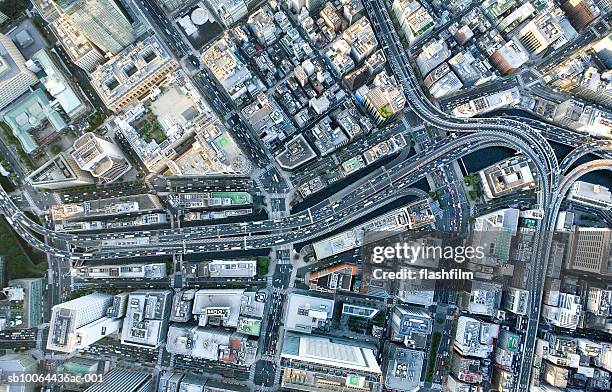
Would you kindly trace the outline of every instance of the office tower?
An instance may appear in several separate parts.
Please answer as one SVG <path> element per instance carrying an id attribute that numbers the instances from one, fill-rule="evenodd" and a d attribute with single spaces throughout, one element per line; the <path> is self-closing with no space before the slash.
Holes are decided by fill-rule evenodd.
<path id="1" fill-rule="evenodd" d="M 118 331 L 121 325 L 121 319 L 106 317 L 107 309 L 113 305 L 113 296 L 105 293 L 94 293 L 56 305 L 52 309 L 47 345 L 47 349 L 69 353 L 86 347 L 106 336 Z"/>
<path id="2" fill-rule="evenodd" d="M 115 368 L 103 376 L 105 377 L 102 383 L 95 383 L 86 389 L 85 392 L 151 392 L 155 390 L 152 374 L 141 371 L 137 371 L 120 368 Z"/>
<path id="3" fill-rule="evenodd" d="M 370 113 L 378 124 L 382 124 L 390 119 L 404 109 L 406 101 L 402 86 L 396 82 L 395 77 L 387 75 L 384 71 L 375 76 L 372 88 L 364 95 L 364 102 Z"/>
<path id="4" fill-rule="evenodd" d="M 390 319 L 391 333 L 391 340 L 399 342 L 403 342 L 406 347 L 423 349 L 426 346 L 427 340 L 432 331 L 433 325 L 433 321 L 430 315 L 421 308 L 402 305 L 394 306 Z"/>
<path id="5" fill-rule="evenodd" d="M 89 172 L 95 177 L 104 182 L 111 182 L 117 179 L 131 168 L 130 164 L 127 160 L 118 146 L 89 132 L 78 138 L 74 143 L 74 149 L 72 156 L 80 168 Z"/>
<path id="6" fill-rule="evenodd" d="M 507 74 L 513 72 L 529 60 L 529 56 L 526 50 L 522 46 L 519 41 L 512 39 L 492 53 L 489 59 L 492 64 L 503 74 Z"/>
<path id="7" fill-rule="evenodd" d="M 34 187 L 40 189 L 59 189 L 85 185 L 92 184 L 95 182 L 93 176 L 88 172 L 81 169 L 70 155 L 62 152 L 51 159 L 29 175 L 26 180 Z"/>
<path id="8" fill-rule="evenodd" d="M 561 5 L 561 9 L 564 11 L 573 27 L 577 30 L 580 31 L 587 27 L 592 21 L 600 15 L 600 11 L 596 4 L 591 0 L 568 0 Z"/>
<path id="9" fill-rule="evenodd" d="M 612 230 L 605 228 L 576 227 L 574 232 L 570 240 L 569 248 L 570 250 L 567 264 L 569 269 L 601 275 L 612 275 L 612 263 L 610 259 L 610 243 L 612 239 Z"/>
<path id="10" fill-rule="evenodd" d="M 576 181 L 572 186 L 568 194 L 568 199 L 578 204 L 582 204 L 591 207 L 606 210 L 612 209 L 612 192 L 607 188 L 598 184 L 594 184 L 582 181 Z"/>
<path id="11" fill-rule="evenodd" d="M 21 290 L 22 294 L 20 299 L 22 310 L 22 324 L 18 327 L 25 328 L 31 328 L 36 327 L 43 322 L 43 303 L 44 287 L 45 283 L 43 278 L 26 278 L 22 279 L 15 279 L 8 282 L 8 290 L 14 289 Z"/>
<path id="12" fill-rule="evenodd" d="M 29 90 L 29 88 L 38 82 L 36 76 L 26 67 L 24 58 L 10 37 L 0 33 L 0 110 L 7 106 Z"/>
<path id="13" fill-rule="evenodd" d="M 39 14 L 43 19 L 49 23 L 56 21 L 57 19 L 61 17 L 61 9 L 58 5 L 55 0 L 32 0 L 32 2 Z"/>
<path id="14" fill-rule="evenodd" d="M 3 356 L 0 356 L 0 374 L 7 375 L 15 373 L 15 374 L 28 373 L 32 374 L 37 372 L 37 363 L 33 356 L 28 352 L 22 352 L 18 353 L 9 353 Z M 0 391 L 13 392 L 33 392 L 35 389 L 35 383 L 20 383 L 16 383 L 4 384 L 0 384 Z"/>
<path id="15" fill-rule="evenodd" d="M 178 65 L 171 55 L 163 46 L 157 37 L 150 36 L 126 48 L 106 63 L 98 67 L 91 75 L 91 83 L 107 107 L 114 112 L 120 112 L 135 101 L 143 99 L 152 92 L 152 87 L 160 84 L 166 80 L 168 76 Z"/>
<path id="16" fill-rule="evenodd" d="M 248 1 L 242 0 L 207 0 L 208 4 L 216 14 L 220 21 L 227 27 L 244 17 L 248 14 L 248 9 L 247 5 Z"/>
<path id="17" fill-rule="evenodd" d="M 284 338 L 281 359 L 282 374 L 281 379 L 281 388 L 285 390 L 319 392 L 325 392 L 330 391 L 330 385 L 338 386 L 337 390 L 366 391 L 380 390 L 382 373 L 372 349 L 361 345 L 355 345 L 356 341 L 315 336 L 287 333 Z"/>
<path id="18" fill-rule="evenodd" d="M 70 19 L 76 28 L 80 31 L 93 43 L 104 52 L 108 52 L 116 54 L 136 40 L 135 32 L 132 23 L 127 14 L 119 5 L 115 0 L 59 0 L 59 5 Z"/>
<path id="19" fill-rule="evenodd" d="M 172 304 L 172 292 L 169 290 L 139 290 L 129 294 L 127 309 L 122 328 L 121 341 L 122 344 L 137 346 L 148 348 L 157 348 L 160 344 L 166 340 L 166 335 L 168 327 L 168 321 Z"/>
<path id="20" fill-rule="evenodd" d="M 88 40 L 83 31 L 79 30 L 68 16 L 64 15 L 53 21 L 52 25 L 58 40 L 70 58 L 73 63 L 87 72 L 92 73 L 99 65 L 105 61 L 104 57 L 100 50 Z"/>

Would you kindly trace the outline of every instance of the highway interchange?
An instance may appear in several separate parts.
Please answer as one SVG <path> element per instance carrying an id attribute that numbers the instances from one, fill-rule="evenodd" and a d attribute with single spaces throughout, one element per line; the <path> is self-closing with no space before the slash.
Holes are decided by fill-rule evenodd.
<path id="1" fill-rule="evenodd" d="M 363 3 L 396 77 L 403 86 L 411 109 L 423 122 L 438 129 L 453 132 L 453 136 L 447 138 L 397 164 L 376 170 L 364 180 L 353 185 L 353 191 L 331 197 L 305 210 L 281 219 L 180 228 L 106 233 L 74 234 L 56 232 L 29 219 L 15 204 L 4 190 L 0 190 L 0 210 L 19 235 L 32 246 L 59 258 L 67 258 L 78 264 L 92 260 L 198 253 L 203 252 L 258 249 L 313 240 L 333 231 L 350 226 L 351 222 L 399 198 L 410 194 L 410 186 L 432 172 L 478 150 L 494 146 L 510 147 L 529 157 L 535 165 L 539 179 L 538 204 L 544 213 L 535 241 L 532 264 L 534 268 L 529 275 L 528 285 L 532 294 L 528 325 L 524 340 L 518 391 L 527 392 L 529 388 L 545 275 L 555 222 L 565 196 L 574 181 L 588 172 L 612 168 L 612 143 L 597 140 L 585 143 L 560 128 L 536 120 L 510 117 L 489 119 L 464 119 L 454 118 L 440 111 L 425 98 L 413 69 L 394 29 L 382 0 Z M 564 143 L 578 147 L 558 163 L 547 139 L 564 139 Z M 174 46 L 184 53 L 189 51 L 174 28 L 165 35 L 175 38 Z M 594 153 L 602 158 L 572 168 L 583 156 Z M 43 242 L 38 235 L 66 243 L 71 250 L 55 247 L 54 242 Z M 140 1 L 143 6 L 157 6 L 151 1 Z"/>

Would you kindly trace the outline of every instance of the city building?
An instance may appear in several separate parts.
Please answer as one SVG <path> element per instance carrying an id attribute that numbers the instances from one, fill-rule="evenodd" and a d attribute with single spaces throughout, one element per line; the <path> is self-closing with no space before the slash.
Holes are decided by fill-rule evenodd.
<path id="1" fill-rule="evenodd" d="M 221 328 L 201 327 L 188 325 L 172 324 L 168 331 L 168 339 L 166 344 L 166 348 L 170 353 L 193 357 L 210 361 L 216 361 L 227 364 L 234 364 L 242 366 L 251 366 L 255 361 L 255 356 L 257 349 L 257 341 L 251 340 L 244 334 Z"/>
<path id="2" fill-rule="evenodd" d="M 505 196 L 515 193 L 532 190 L 536 187 L 536 170 L 535 166 L 531 160 L 523 155 L 518 155 L 504 160 L 488 167 L 479 172 L 484 195 L 487 200 Z"/>
<path id="3" fill-rule="evenodd" d="M 356 64 L 360 64 L 369 56 L 374 52 L 378 45 L 378 42 L 368 18 L 361 18 L 347 28 L 342 34 L 342 39 L 350 45 L 350 54 L 355 63 Z"/>
<path id="4" fill-rule="evenodd" d="M 152 35 L 129 46 L 119 52 L 107 62 L 99 66 L 90 76 L 92 85 L 108 108 L 115 112 L 120 112 L 135 101 L 143 100 L 154 92 L 156 87 L 165 82 L 178 65 L 156 36 Z"/>
<path id="5" fill-rule="evenodd" d="M 232 100 L 236 101 L 242 97 L 247 92 L 248 84 L 250 83 L 252 76 L 249 70 L 246 66 L 234 53 L 235 48 L 229 37 L 223 37 L 215 42 L 212 46 L 203 52 L 202 56 L 202 60 L 204 64 L 221 85 L 227 94 Z M 242 0 L 233 0 L 237 2 Z"/>
<path id="6" fill-rule="evenodd" d="M 140 371 L 116 367 L 104 375 L 103 382 L 95 383 L 83 391 L 86 392 L 153 392 L 155 389 L 155 385 L 153 381 L 153 374 L 144 371 Z"/>
<path id="7" fill-rule="evenodd" d="M 325 292 L 350 291 L 352 287 L 354 278 L 358 272 L 358 268 L 356 264 L 340 263 L 322 269 L 311 271 L 306 274 L 305 278 L 310 290 Z"/>
<path id="8" fill-rule="evenodd" d="M 517 233 L 519 215 L 519 210 L 514 208 L 509 208 L 492 212 L 476 218 L 474 225 L 473 238 L 472 242 L 475 246 L 479 246 L 483 244 L 488 244 L 485 250 L 483 260 L 476 260 L 472 259 L 473 262 L 486 262 L 490 260 L 494 263 L 497 261 L 508 261 L 510 254 L 510 247 L 513 236 Z"/>
<path id="9" fill-rule="evenodd" d="M 393 309 L 390 320 L 391 335 L 391 339 L 395 341 L 402 342 L 406 347 L 411 348 L 423 349 L 426 345 L 428 338 L 432 331 L 433 325 L 433 321 L 430 315 L 421 308 L 402 305 L 396 305 Z"/>
<path id="10" fill-rule="evenodd" d="M 51 310 L 51 318 L 46 349 L 70 353 L 88 346 L 104 337 L 117 332 L 121 326 L 121 319 L 106 317 L 107 309 L 113 304 L 113 295 L 100 293 L 94 293 L 53 306 Z"/>
<path id="11" fill-rule="evenodd" d="M 123 344 L 149 348 L 156 348 L 165 341 L 172 302 L 172 292 L 169 290 L 137 290 L 129 294 L 127 309 L 122 328 L 121 337 L 121 343 Z"/>
<path id="12" fill-rule="evenodd" d="M 241 191 L 227 191 L 229 192 L 191 193 L 188 192 L 175 194 L 170 197 L 169 203 L 174 206 L 183 209 L 213 208 L 217 207 L 234 206 L 240 206 L 252 204 L 252 196 L 250 193 Z"/>
<path id="13" fill-rule="evenodd" d="M 500 308 L 502 296 L 502 285 L 498 283 L 486 282 L 476 280 L 470 281 L 470 291 L 463 291 L 459 292 L 457 301 L 458 307 L 466 311 L 471 314 L 489 316 L 491 317 L 495 316 Z"/>
<path id="14" fill-rule="evenodd" d="M 558 104 L 552 117 L 553 121 L 559 124 L 596 137 L 612 138 L 612 112 L 602 110 L 593 106 L 571 99 L 569 99 L 559 104 Z"/>
<path id="15" fill-rule="evenodd" d="M 355 305 L 348 303 L 342 303 L 342 315 L 348 315 L 348 316 L 364 318 L 369 319 L 373 319 L 381 310 L 365 306 Z"/>
<path id="16" fill-rule="evenodd" d="M 248 14 L 248 1 L 242 0 L 207 0 L 207 2 L 211 8 L 216 14 L 225 27 L 228 27 L 244 17 Z"/>
<path id="17" fill-rule="evenodd" d="M 60 113 L 52 105 L 45 91 L 38 87 L 37 89 L 21 96 L 11 104 L 4 109 L 1 115 L 5 123 L 11 128 L 13 135 L 17 138 L 23 149 L 28 154 L 32 153 L 41 146 L 46 144 L 57 137 L 59 132 L 65 129 L 67 125 Z"/>
<path id="18" fill-rule="evenodd" d="M 94 133 L 88 132 L 76 139 L 73 145 L 74 149 L 71 155 L 81 170 L 88 171 L 94 177 L 104 183 L 112 182 L 116 180 L 126 173 L 131 169 L 131 165 L 124 155 L 120 148 L 115 144 L 95 135 Z"/>
<path id="19" fill-rule="evenodd" d="M 285 323 L 285 330 L 310 334 L 314 330 L 327 329 L 331 320 L 333 315 L 334 305 L 334 300 L 303 295 L 292 293 L 288 295 Z"/>
<path id="20" fill-rule="evenodd" d="M 506 107 L 510 107 L 519 103 L 521 98 L 521 95 L 517 86 L 513 88 L 492 93 L 492 94 L 472 99 L 465 103 L 456 106 L 452 111 L 453 114 L 459 117 L 472 117 Z"/>
<path id="21" fill-rule="evenodd" d="M 98 66 L 104 62 L 104 57 L 98 48 L 89 41 L 83 32 L 76 27 L 70 18 L 66 16 L 63 16 L 50 23 L 58 40 L 74 64 L 75 64 L 88 73 L 95 71 Z"/>
<path id="22" fill-rule="evenodd" d="M 429 33 L 435 27 L 435 23 L 432 17 L 426 9 L 416 0 L 393 0 L 392 10 L 399 22 L 403 33 L 407 40 L 410 44 Z"/>
<path id="23" fill-rule="evenodd" d="M 494 359 L 497 366 L 505 370 L 512 370 L 515 361 L 518 357 L 518 354 L 520 350 L 520 336 L 512 331 L 505 329 L 501 329 L 496 344 L 494 354 Z"/>
<path id="24" fill-rule="evenodd" d="M 193 316 L 192 312 L 193 302 L 197 289 L 188 289 L 177 292 L 173 297 L 172 309 L 170 316 L 170 321 L 175 322 L 179 322 L 183 323 L 189 321 Z"/>
<path id="25" fill-rule="evenodd" d="M 561 27 L 554 17 L 548 13 L 541 13 L 521 28 L 516 35 L 517 39 L 531 56 L 537 56 L 544 52 L 550 45 L 554 44 L 557 46 L 556 41 L 562 36 L 563 32 Z"/>
<path id="26" fill-rule="evenodd" d="M 18 309 L 19 317 L 19 324 L 11 327 L 20 328 L 34 328 L 43 323 L 43 299 L 45 296 L 45 284 L 43 278 L 23 278 L 21 279 L 13 279 L 8 282 L 8 287 L 3 290 L 9 301 L 12 301 L 11 313 Z"/>
<path id="27" fill-rule="evenodd" d="M 558 300 L 545 302 L 542 309 L 543 318 L 551 324 L 560 328 L 575 330 L 578 326 L 580 321 L 582 310 L 581 298 L 579 296 L 566 293 L 560 293 L 554 298 Z"/>
<path id="28" fill-rule="evenodd" d="M 26 62 L 26 66 L 33 72 L 39 75 L 39 79 L 52 101 L 52 105 L 59 111 L 63 112 L 68 118 L 74 120 L 80 118 L 87 113 L 88 109 L 86 101 L 79 92 L 78 86 L 69 81 L 68 75 L 63 74 L 65 71 L 53 56 L 51 51 L 41 49 L 32 55 L 32 57 Z"/>
<path id="29" fill-rule="evenodd" d="M 588 290 L 586 305 L 585 307 L 586 311 L 591 313 L 597 316 L 609 318 L 612 317 L 612 290 L 606 290 L 601 288 L 595 287 L 590 287 Z"/>
<path id="30" fill-rule="evenodd" d="M 132 279 L 136 278 L 147 279 L 154 279 L 166 277 L 166 263 L 150 263 L 148 264 L 136 264 L 106 265 L 91 265 L 75 268 L 75 273 L 77 277 L 91 279 L 108 279 L 123 278 Z"/>
<path id="31" fill-rule="evenodd" d="M 612 276 L 612 260 L 610 252 L 610 243 L 612 240 L 612 231 L 607 228 L 596 228 L 575 226 L 568 245 L 569 252 L 567 260 L 567 269 L 590 273 L 603 276 Z"/>
<path id="32" fill-rule="evenodd" d="M 0 373 L 3 377 L 12 374 L 35 374 L 38 370 L 38 364 L 30 352 L 26 351 L 24 352 L 10 352 L 1 356 L 0 357 Z M 31 382 L 18 382 L 0 385 L 0 387 L 7 392 L 34 392 L 36 389 L 35 383 Z"/>
<path id="33" fill-rule="evenodd" d="M 25 59 L 11 39 L 4 34 L 0 34 L 0 110 L 7 106 L 29 90 L 31 86 L 39 82 L 34 73 L 27 68 Z"/>
<path id="34" fill-rule="evenodd" d="M 416 64 L 423 78 L 425 78 L 432 70 L 436 68 L 449 58 L 451 54 L 451 52 L 445 40 L 442 39 L 438 40 L 431 40 L 424 44 L 420 53 L 416 58 Z"/>
<path id="35" fill-rule="evenodd" d="M 95 181 L 93 176 L 87 171 L 81 169 L 72 156 L 62 152 L 49 160 L 28 176 L 26 180 L 34 187 L 40 189 L 49 189 L 53 190 L 93 184 Z"/>
<path id="36" fill-rule="evenodd" d="M 357 101 L 361 103 L 366 107 L 373 118 L 378 124 L 382 124 L 392 119 L 397 114 L 403 110 L 406 103 L 406 98 L 403 91 L 403 87 L 396 81 L 394 76 L 387 74 L 384 70 L 375 77 L 373 82 L 370 87 L 363 86 L 357 90 L 356 95 Z"/>
<path id="37" fill-rule="evenodd" d="M 272 15 L 262 7 L 249 16 L 247 20 L 247 25 L 260 44 L 266 46 L 272 44 L 276 39 L 276 26 Z"/>
<path id="38" fill-rule="evenodd" d="M 421 351 L 411 350 L 392 343 L 387 343 L 384 348 L 383 372 L 384 385 L 386 389 L 401 392 L 416 392 L 420 390 L 421 382 L 421 377 L 425 354 Z"/>
<path id="39" fill-rule="evenodd" d="M 561 4 L 561 9 L 564 11 L 573 27 L 577 30 L 580 31 L 584 30 L 589 24 L 599 16 L 601 12 L 596 3 L 592 0 L 567 0 Z"/>
<path id="40" fill-rule="evenodd" d="M 213 326 L 235 328 L 238 326 L 241 309 L 244 302 L 251 302 L 249 293 L 242 289 L 208 289 L 197 291 L 194 296 L 192 312 L 198 321 L 198 325 L 202 326 Z"/>
<path id="41" fill-rule="evenodd" d="M 352 341 L 287 333 L 283 341 L 281 356 L 281 366 L 282 370 L 280 384 L 282 388 L 292 390 L 305 390 L 315 392 L 326 392 L 347 390 L 370 391 L 379 390 L 381 381 L 382 372 L 376 360 L 376 356 L 371 348 L 358 346 Z"/>
<path id="42" fill-rule="evenodd" d="M 208 273 L 207 275 L 212 278 L 236 278 L 240 277 L 245 278 L 253 278 L 256 274 L 256 270 L 257 260 L 214 260 L 205 265 Z"/>
<path id="43" fill-rule="evenodd" d="M 497 338 L 499 330 L 499 325 L 486 323 L 470 317 L 460 316 L 458 320 L 454 344 L 454 348 L 460 355 L 484 358 L 488 357 L 493 351 L 493 339 Z"/>
<path id="44" fill-rule="evenodd" d="M 508 287 L 503 294 L 503 309 L 504 309 L 518 315 L 526 315 L 528 310 L 527 306 L 529 297 L 529 291 L 513 287 Z"/>
<path id="45" fill-rule="evenodd" d="M 492 53 L 489 58 L 490 62 L 495 66 L 502 75 L 512 73 L 529 60 L 529 55 L 518 40 L 519 39 L 511 39 Z"/>
<path id="46" fill-rule="evenodd" d="M 117 54 L 136 40 L 136 32 L 130 18 L 115 0 L 62 0 L 57 3 L 75 28 L 85 36 L 90 41 L 104 52 L 109 52 L 113 54 Z"/>
<path id="47" fill-rule="evenodd" d="M 582 181 L 576 181 L 569 190 L 567 198 L 576 203 L 599 209 L 608 210 L 612 209 L 612 194 L 609 189 L 603 186 Z"/>
<path id="48" fill-rule="evenodd" d="M 75 220 L 80 218 L 109 217 L 131 213 L 145 213 L 151 211 L 163 209 L 159 200 L 156 196 L 149 194 L 141 194 L 105 199 L 97 199 L 76 203 L 62 204 L 54 205 L 51 210 L 51 215 L 55 221 L 64 220 Z"/>
<path id="49" fill-rule="evenodd" d="M 450 369 L 453 377 L 462 382 L 473 384 L 482 383 L 483 376 L 480 370 L 481 364 L 481 359 L 462 356 L 456 352 L 452 351 L 452 354 L 450 358 Z"/>

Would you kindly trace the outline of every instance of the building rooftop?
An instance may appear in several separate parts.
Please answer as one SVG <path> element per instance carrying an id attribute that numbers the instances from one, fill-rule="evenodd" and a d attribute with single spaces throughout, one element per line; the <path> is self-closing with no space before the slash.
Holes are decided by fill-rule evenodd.
<path id="1" fill-rule="evenodd" d="M 311 333 L 313 329 L 324 328 L 332 318 L 334 307 L 334 301 L 329 299 L 315 297 L 292 293 L 288 297 L 285 324 L 285 329 L 289 331 L 293 331 L 305 333 Z"/>
<path id="2" fill-rule="evenodd" d="M 372 349 L 353 345 L 353 342 L 349 342 L 345 340 L 288 333 L 285 337 L 281 357 L 298 362 L 309 363 L 336 368 L 345 369 L 349 371 L 381 375 L 382 373 Z"/>
<path id="3" fill-rule="evenodd" d="M 172 297 L 172 292 L 168 290 L 152 290 L 148 291 L 140 290 L 129 293 L 126 315 L 124 319 L 121 336 L 121 343 L 124 344 L 155 348 L 165 341 L 168 319 L 170 312 Z"/>

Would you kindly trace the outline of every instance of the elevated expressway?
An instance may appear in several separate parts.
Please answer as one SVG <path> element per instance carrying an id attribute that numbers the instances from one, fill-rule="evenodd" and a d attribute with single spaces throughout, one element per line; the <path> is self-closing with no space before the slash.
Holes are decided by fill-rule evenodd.
<path id="1" fill-rule="evenodd" d="M 383 205 L 405 195 L 409 186 L 440 166 L 483 148 L 502 145 L 513 148 L 517 141 L 507 137 L 502 138 L 487 131 L 452 139 L 444 144 L 422 152 L 399 164 L 389 168 L 383 168 L 372 178 L 353 192 L 334 200 L 326 200 L 306 210 L 281 220 L 273 220 L 140 232 L 103 233 L 99 238 L 94 234 L 74 234 L 56 233 L 33 222 L 18 209 L 4 192 L 0 192 L 0 205 L 2 212 L 23 238 L 33 246 L 60 257 L 69 257 L 77 261 L 158 255 L 165 254 L 264 248 L 276 245 L 308 241 L 347 225 L 352 221 L 379 208 Z M 82 247 L 97 247 L 89 253 L 67 252 L 43 243 L 32 234 L 29 230 Z M 110 239 L 126 239 L 125 245 L 115 244 L 105 246 L 102 239 Z M 138 238 L 151 240 L 144 244 L 138 244 Z"/>
<path id="2" fill-rule="evenodd" d="M 306 210 L 283 219 L 164 230 L 94 234 L 77 234 L 59 233 L 43 227 L 32 221 L 20 212 L 4 191 L 0 191 L 0 209 L 18 233 L 31 245 L 49 254 L 72 259 L 76 263 L 91 260 L 137 257 L 170 254 L 264 248 L 276 245 L 309 241 L 334 230 L 340 229 L 359 217 L 374 211 L 381 206 L 406 194 L 404 190 L 428 173 L 480 149 L 493 146 L 505 146 L 518 150 L 534 162 L 539 180 L 538 203 L 545 212 L 535 239 L 532 265 L 537 266 L 530 274 L 528 283 L 531 293 L 529 318 L 517 390 L 528 391 L 544 280 L 553 229 L 564 193 L 559 192 L 560 183 L 565 190 L 574 177 L 587 170 L 599 170 L 612 162 L 606 159 L 561 180 L 559 167 L 552 149 L 541 132 L 526 124 L 509 118 L 475 119 L 454 118 L 440 111 L 424 98 L 417 79 L 391 22 L 383 2 L 376 0 L 364 4 L 394 73 L 403 86 L 411 109 L 424 122 L 439 129 L 468 135 L 448 139 L 433 149 L 420 153 L 397 165 L 381 170 L 364 186 L 336 200 L 327 200 Z M 84 252 L 74 252 L 58 249 L 39 240 L 32 232 L 88 249 Z M 569 158 L 562 168 L 571 166 Z M 111 246 L 105 245 L 105 241 L 110 241 Z M 585 146 L 584 153 L 591 152 Z M 143 238 L 147 243 L 137 241 Z M 124 242 L 112 242 L 119 239 Z"/>

